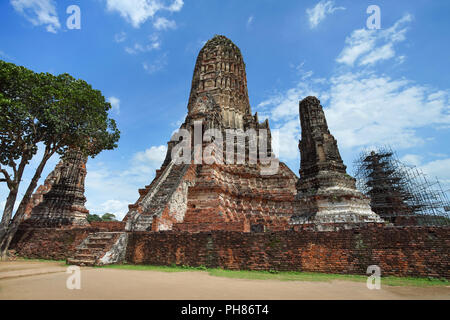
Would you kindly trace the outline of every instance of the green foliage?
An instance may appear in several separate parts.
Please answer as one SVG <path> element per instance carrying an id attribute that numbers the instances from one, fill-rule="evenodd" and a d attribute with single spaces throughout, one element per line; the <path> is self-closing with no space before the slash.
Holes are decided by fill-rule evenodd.
<path id="1" fill-rule="evenodd" d="M 100 217 L 99 215 L 95 214 L 89 214 L 87 217 L 88 222 L 92 222 L 113 221 L 117 221 L 115 215 L 110 213 L 106 213 Z"/>
<path id="2" fill-rule="evenodd" d="M 36 73 L 24 67 L 0 60 L 0 175 L 0 182 L 6 182 L 10 192 L 7 198 L 0 227 L 0 254 L 4 254 L 18 226 L 47 161 L 56 153 L 64 155 L 69 148 L 79 150 L 86 156 L 94 157 L 103 150 L 109 150 L 115 148 L 120 137 L 120 133 L 114 120 L 109 118 L 108 113 L 112 106 L 105 99 L 100 91 L 93 89 L 89 84 L 82 80 L 76 79 L 66 73 L 56 76 L 49 73 Z M 12 213 L 25 167 L 37 152 L 39 143 L 44 145 L 44 152 L 22 199 L 13 220 Z"/>
<path id="3" fill-rule="evenodd" d="M 98 222 L 102 221 L 102 218 L 96 214 L 89 214 L 87 217 L 88 222 Z"/>
<path id="4" fill-rule="evenodd" d="M 115 215 L 111 213 L 106 213 L 102 216 L 101 220 L 102 218 L 102 221 L 117 221 Z"/>
<path id="5" fill-rule="evenodd" d="M 85 154 L 93 157 L 103 150 L 115 149 L 120 133 L 114 120 L 108 118 L 108 112 L 111 108 L 110 103 L 106 102 L 100 91 L 94 89 L 85 81 L 76 79 L 67 74 L 55 76 L 49 73 L 36 73 L 23 67 L 8 63 L 0 60 L 0 164 L 11 167 L 17 159 L 24 157 L 28 162 L 37 151 L 37 144 L 42 143 L 53 151 L 63 155 L 68 147 L 78 148 Z"/>

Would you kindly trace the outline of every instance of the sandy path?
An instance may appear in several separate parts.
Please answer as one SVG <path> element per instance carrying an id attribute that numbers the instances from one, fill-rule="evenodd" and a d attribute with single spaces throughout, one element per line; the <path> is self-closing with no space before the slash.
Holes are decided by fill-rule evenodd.
<path id="1" fill-rule="evenodd" d="M 87 268 L 81 268 L 81 290 L 67 290 L 66 281 L 69 275 L 65 273 L 65 268 L 56 263 L 28 262 L 1 262 L 0 267 L 0 299 L 163 299 L 201 299 L 321 299 L 450 299 L 450 287 L 419 288 L 382 286 L 382 290 L 368 290 L 365 283 L 348 281 L 314 282 L 233 279 L 209 276 L 206 272 L 178 272 L 174 273 L 145 271 Z"/>

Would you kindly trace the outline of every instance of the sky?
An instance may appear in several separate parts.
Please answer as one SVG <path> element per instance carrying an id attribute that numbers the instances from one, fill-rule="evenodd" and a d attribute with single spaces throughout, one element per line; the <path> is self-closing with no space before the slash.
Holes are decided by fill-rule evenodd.
<path id="1" fill-rule="evenodd" d="M 318 96 L 324 108 L 330 130 L 337 140 L 341 154 L 350 174 L 354 172 L 353 162 L 365 148 L 389 145 L 406 164 L 416 166 L 432 177 L 438 177 L 445 189 L 450 189 L 450 58 L 450 34 L 450 1 L 402 0 L 392 1 L 312 0 L 304 1 L 292 0 L 79 0 L 2 0 L 0 4 L 0 59 L 24 66 L 37 72 L 66 73 L 86 81 L 103 93 L 113 107 L 109 115 L 117 121 L 121 136 L 117 149 L 103 152 L 95 158 L 88 160 L 86 183 L 87 208 L 94 214 L 113 213 L 120 219 L 126 214 L 128 206 L 138 199 L 138 189 L 150 184 L 165 155 L 167 142 L 186 116 L 188 99 L 196 57 L 203 44 L 217 33 L 227 36 L 241 49 L 246 65 L 249 95 L 252 112 L 258 112 L 260 120 L 267 117 L 273 132 L 278 136 L 277 151 L 280 158 L 297 174 L 299 169 L 298 141 L 301 136 L 298 109 L 298 102 L 309 95 Z M 38 162 L 40 151 L 27 169 L 20 191 L 22 196 Z M 56 155 L 47 163 L 40 184 L 60 159 Z M 0 206 L 3 207 L 8 190 L 3 183 L 0 187 Z M 379 7 L 379 26 L 375 24 L 370 4 Z M 79 26 L 74 16 L 78 7 L 80 15 Z"/>

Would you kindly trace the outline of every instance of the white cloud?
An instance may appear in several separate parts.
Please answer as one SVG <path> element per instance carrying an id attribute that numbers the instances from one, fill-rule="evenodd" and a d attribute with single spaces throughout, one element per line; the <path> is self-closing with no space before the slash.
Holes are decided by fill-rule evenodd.
<path id="1" fill-rule="evenodd" d="M 161 145 L 159 146 L 153 146 L 143 151 L 135 153 L 132 157 L 130 163 L 130 169 L 123 172 L 122 177 L 126 179 L 136 180 L 148 183 L 148 181 L 146 181 L 147 177 L 154 175 L 155 171 L 160 167 L 165 158 L 167 151 L 167 145 Z"/>
<path id="2" fill-rule="evenodd" d="M 277 157 L 286 161 L 292 160 L 299 159 L 299 155 L 298 142 L 300 135 L 300 128 L 298 119 L 292 119 L 279 126 L 272 130 L 272 144 L 273 150 Z"/>
<path id="3" fill-rule="evenodd" d="M 0 50 L 0 57 L 5 59 L 12 60 L 16 60 L 10 56 L 4 52 L 5 51 Z"/>
<path id="4" fill-rule="evenodd" d="M 117 114 L 121 113 L 120 112 L 120 99 L 116 97 L 112 96 L 113 97 L 109 97 L 108 100 L 110 103 L 112 108 L 111 110 Z"/>
<path id="5" fill-rule="evenodd" d="M 422 163 L 423 157 L 419 155 L 411 154 L 406 154 L 399 160 L 402 162 L 407 165 L 414 166 L 418 166 Z"/>
<path id="6" fill-rule="evenodd" d="M 379 48 L 377 48 L 363 58 L 360 64 L 362 65 L 373 64 L 377 62 L 377 61 L 386 60 L 391 58 L 395 56 L 395 52 L 392 47 L 392 43 L 389 43 Z"/>
<path id="7" fill-rule="evenodd" d="M 134 154 L 128 161 L 129 170 L 119 171 L 109 168 L 107 164 L 98 162 L 94 164 L 88 161 L 88 166 L 85 184 L 86 196 L 88 200 L 86 206 L 92 214 L 103 214 L 107 212 L 115 214 L 118 219 L 122 219 L 128 211 L 128 205 L 135 202 L 138 198 L 138 189 L 143 187 L 151 182 L 155 175 L 156 170 L 159 169 L 165 157 L 167 150 L 167 146 L 153 146 L 148 149 Z"/>
<path id="8" fill-rule="evenodd" d="M 248 19 L 246 24 L 247 28 L 251 27 L 252 23 L 253 25 L 254 20 L 254 16 L 252 14 Z"/>
<path id="9" fill-rule="evenodd" d="M 436 158 L 446 158 L 448 155 L 444 153 L 439 153 L 431 152 L 430 151 L 429 156 Z"/>
<path id="10" fill-rule="evenodd" d="M 379 61 L 391 59 L 395 56 L 394 44 L 405 40 L 405 35 L 407 31 L 407 27 L 406 24 L 412 21 L 412 15 L 406 14 L 391 27 L 384 30 L 377 30 L 359 29 L 354 31 L 345 41 L 346 45 L 336 60 L 339 63 L 351 66 L 353 66 L 359 58 L 359 65 L 373 65 Z M 404 55 L 400 60 L 400 61 L 404 60 Z"/>
<path id="11" fill-rule="evenodd" d="M 149 37 L 149 43 L 145 45 L 142 45 L 138 43 L 135 43 L 133 47 L 126 47 L 125 50 L 128 53 L 134 55 L 140 53 L 150 52 L 151 51 L 160 49 L 161 45 L 161 42 L 158 36 L 159 35 L 154 34 L 150 36 Z"/>
<path id="12" fill-rule="evenodd" d="M 177 12 L 181 10 L 184 4 L 184 1 L 182 0 L 175 0 L 168 8 L 168 10 L 173 12 Z"/>
<path id="13" fill-rule="evenodd" d="M 167 54 L 163 54 L 154 61 L 151 63 L 147 62 L 143 62 L 143 64 L 142 64 L 145 71 L 150 74 L 153 74 L 163 69 L 167 64 Z"/>
<path id="14" fill-rule="evenodd" d="M 125 32 L 122 32 L 115 34 L 114 38 L 115 42 L 120 43 L 125 41 L 127 36 Z"/>
<path id="15" fill-rule="evenodd" d="M 48 32 L 56 33 L 61 26 L 59 20 L 56 10 L 55 2 L 52 0 L 10 0 L 11 4 L 17 12 L 21 14 L 29 21 L 35 26 L 45 25 Z"/>
<path id="16" fill-rule="evenodd" d="M 164 145 L 162 145 L 157 147 L 153 146 L 149 149 L 145 150 L 146 151 L 136 153 L 134 157 L 134 161 L 140 163 L 145 163 L 147 162 L 152 163 L 157 162 L 161 162 L 163 161 L 167 151 L 167 147 Z"/>
<path id="17" fill-rule="evenodd" d="M 416 167 L 426 175 L 428 181 L 432 182 L 436 179 L 440 182 L 442 187 L 443 187 L 443 191 L 450 191 L 450 158 L 440 159 L 434 160 L 427 162 L 423 162 L 423 156 L 415 154 L 407 154 L 399 160 L 404 164 Z M 437 154 L 433 155 L 437 157 L 448 156 L 442 154 Z M 433 188 L 436 189 L 436 187 Z"/>
<path id="18" fill-rule="evenodd" d="M 450 169 L 449 171 L 450 165 L 450 158 L 445 159 L 441 159 L 429 162 L 419 167 L 427 174 L 427 175 L 434 178 L 436 177 L 443 185 L 445 191 L 450 191 Z"/>
<path id="19" fill-rule="evenodd" d="M 130 169 L 125 171 L 120 174 L 121 178 L 126 180 L 131 179 L 132 181 L 136 181 L 146 182 L 147 177 L 155 173 L 156 169 L 158 169 L 164 160 L 167 152 L 167 146 L 163 145 L 158 146 L 153 146 L 146 150 L 135 153 L 130 160 Z"/>
<path id="20" fill-rule="evenodd" d="M 167 18 L 162 17 L 158 17 L 154 22 L 153 25 L 155 28 L 155 29 L 159 30 L 176 29 L 176 25 L 175 21 L 166 19 Z"/>
<path id="21" fill-rule="evenodd" d="M 110 213 L 114 214 L 117 220 L 120 221 L 123 219 L 128 211 L 128 204 L 132 204 L 127 201 L 123 200 L 108 200 L 98 205 L 93 205 L 88 201 L 85 205 L 89 210 L 91 214 L 96 214 L 100 216 L 104 215 L 106 213 Z"/>
<path id="22" fill-rule="evenodd" d="M 308 17 L 310 28 L 313 29 L 317 27 L 326 17 L 328 15 L 332 15 L 335 11 L 340 10 L 345 10 L 345 8 L 343 7 L 334 7 L 334 1 L 325 1 L 323 0 L 318 3 L 312 8 L 308 8 L 306 11 Z"/>
<path id="23" fill-rule="evenodd" d="M 153 18 L 158 11 L 179 12 L 182 8 L 184 3 L 183 0 L 164 1 L 158 0 L 106 0 L 107 6 L 107 11 L 115 11 L 119 12 L 122 17 L 127 21 L 132 24 L 133 27 L 138 28 L 145 22 L 150 18 Z"/>
<path id="24" fill-rule="evenodd" d="M 434 94 L 437 90 L 403 79 L 391 79 L 391 77 L 363 72 L 358 74 L 348 73 L 332 77 L 329 90 L 330 99 L 328 104 L 327 115 L 329 123 L 341 144 L 345 147 L 363 146 L 369 144 L 383 144 L 388 143 L 394 145 L 398 148 L 405 148 L 414 146 L 418 144 L 422 144 L 426 141 L 417 134 L 416 130 L 423 127 L 438 124 L 450 123 L 449 95 L 430 101 L 429 97 Z"/>
<path id="25" fill-rule="evenodd" d="M 324 95 L 322 91 L 317 88 L 313 88 L 311 84 L 313 81 L 308 82 L 300 81 L 297 86 L 277 95 L 274 96 L 262 102 L 257 106 L 258 112 L 262 111 L 266 114 L 270 115 L 270 119 L 278 122 L 282 122 L 293 117 L 298 117 L 299 107 L 299 101 L 309 95 L 321 96 L 322 102 L 324 101 Z M 303 75 L 301 79 L 303 81 Z"/>
<path id="26" fill-rule="evenodd" d="M 383 31 L 381 38 L 388 40 L 377 47 L 378 36 L 373 35 L 367 30 L 355 30 L 347 41 L 346 54 L 340 56 L 343 60 L 339 61 L 351 64 L 359 59 L 360 70 L 351 71 L 339 68 L 327 79 L 312 77 L 312 72 L 303 71 L 304 62 L 295 68 L 300 74 L 297 85 L 273 96 L 260 103 L 255 110 L 269 117 L 272 128 L 280 129 L 280 158 L 287 160 L 296 158 L 298 154 L 297 145 L 300 135 L 299 118 L 299 101 L 310 95 L 316 96 L 321 100 L 331 132 L 336 138 L 341 149 L 347 150 L 372 145 L 393 145 L 397 149 L 405 149 L 426 143 L 431 137 L 424 136 L 419 130 L 426 127 L 443 128 L 450 126 L 450 91 L 438 89 L 403 78 L 393 78 L 385 74 L 378 73 L 372 69 L 374 63 L 391 55 L 392 44 L 397 41 L 404 40 L 406 29 L 403 24 L 412 20 L 411 16 L 406 15 L 392 27 Z M 374 44 L 367 46 L 377 50 L 369 51 L 363 46 L 373 40 Z M 369 39 L 369 41 L 354 42 L 355 39 Z M 416 160 L 409 157 L 411 161 Z"/>
<path id="27" fill-rule="evenodd" d="M 436 94 L 437 90 L 403 79 L 398 80 L 368 72 L 354 73 L 346 73 L 334 76 L 324 84 L 320 82 L 317 86 L 312 80 L 308 85 L 302 81 L 296 86 L 277 96 L 271 98 L 258 105 L 258 109 L 270 114 L 270 119 L 280 128 L 288 131 L 281 141 L 285 144 L 296 146 L 299 137 L 295 132 L 299 130 L 292 123 L 298 124 L 298 102 L 309 95 L 318 96 L 324 107 L 330 129 L 333 135 L 337 138 L 340 147 L 347 148 L 361 147 L 368 145 L 383 145 L 387 143 L 398 148 L 407 148 L 425 143 L 425 139 L 416 133 L 419 128 L 441 124 L 450 124 L 450 112 L 449 95 Z M 287 159 L 294 158 L 297 152 L 296 148 L 289 148 L 284 155 L 281 149 L 281 157 Z"/>
<path id="28" fill-rule="evenodd" d="M 87 173 L 85 183 L 85 193 L 87 200 L 85 205 L 91 214 L 97 214 L 101 215 L 107 212 L 115 214 L 118 219 L 123 218 L 127 212 L 127 205 L 136 201 L 138 197 L 138 189 L 143 187 L 144 184 L 149 183 L 140 181 L 140 185 L 131 179 L 122 177 L 122 173 L 108 168 L 106 164 L 100 163 L 93 164 L 88 161 L 87 166 Z M 112 210 L 111 205 L 116 204 L 115 210 Z M 123 205 L 118 209 L 118 203 Z"/>

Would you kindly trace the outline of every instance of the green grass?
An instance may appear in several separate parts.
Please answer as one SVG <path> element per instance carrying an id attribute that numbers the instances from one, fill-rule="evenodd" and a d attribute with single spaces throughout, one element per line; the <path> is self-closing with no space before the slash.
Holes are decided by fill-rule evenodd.
<path id="1" fill-rule="evenodd" d="M 117 265 L 113 265 L 99 266 L 96 268 L 102 268 L 121 269 L 130 270 L 149 271 L 172 272 L 177 272 L 198 271 L 208 271 L 213 269 L 208 269 L 204 267 L 199 267 L 177 266 L 164 266 L 142 265 L 135 265 L 123 264 L 119 264 Z"/>
<path id="2" fill-rule="evenodd" d="M 66 260 L 55 260 L 41 259 L 29 258 L 23 257 L 19 257 L 21 258 L 17 258 L 16 261 L 20 261 L 37 262 L 47 262 L 51 263 L 58 262 L 58 263 L 66 265 Z"/>
<path id="3" fill-rule="evenodd" d="M 263 280 L 294 281 L 317 281 L 328 282 L 336 280 L 346 281 L 367 282 L 367 276 L 359 275 L 350 275 L 330 274 L 306 272 L 248 271 L 243 270 L 239 271 L 219 269 L 211 269 L 204 267 L 170 266 L 133 265 L 122 264 L 120 265 L 110 265 L 99 267 L 105 268 L 131 270 L 148 271 L 171 272 L 184 272 L 199 271 L 208 272 L 210 276 L 224 277 L 238 279 Z M 404 277 L 397 277 L 390 276 L 381 278 L 381 285 L 398 286 L 424 287 L 433 286 L 450 286 L 449 282 L 446 280 L 422 278 Z"/>

